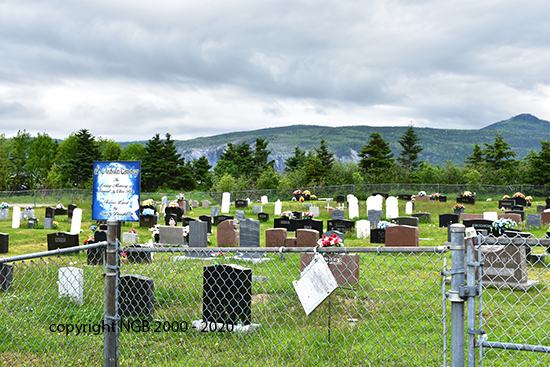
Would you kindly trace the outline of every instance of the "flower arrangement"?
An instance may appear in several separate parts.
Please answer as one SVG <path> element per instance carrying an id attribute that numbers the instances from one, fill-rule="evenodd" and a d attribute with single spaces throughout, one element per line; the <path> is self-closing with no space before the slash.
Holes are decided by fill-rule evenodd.
<path id="1" fill-rule="evenodd" d="M 213 257 L 225 257 L 226 253 L 225 252 L 221 252 L 220 251 L 216 252 L 210 252 L 210 256 Z"/>
<path id="2" fill-rule="evenodd" d="M 385 229 L 390 226 L 391 226 L 391 223 L 386 221 L 380 221 L 379 223 L 378 221 L 377 228 L 380 229 Z"/>
<path id="3" fill-rule="evenodd" d="M 525 197 L 526 202 L 532 203 L 531 202 L 533 201 L 533 197 L 532 196 L 529 196 Z"/>
<path id="4" fill-rule="evenodd" d="M 292 212 L 290 211 L 286 211 L 281 213 L 281 218 L 285 218 L 290 220 L 294 218 L 294 216 Z"/>
<path id="5" fill-rule="evenodd" d="M 178 201 L 182 201 L 185 200 L 185 197 L 183 193 L 178 193 L 176 197 L 177 202 Z"/>
<path id="6" fill-rule="evenodd" d="M 3 209 L 8 209 L 9 207 L 9 206 L 6 202 L 2 202 L 0 205 L 0 208 Z"/>
<path id="7" fill-rule="evenodd" d="M 26 206 L 25 209 L 25 211 L 28 211 L 33 210 L 33 206 Z"/>
<path id="8" fill-rule="evenodd" d="M 295 195 L 293 196 L 299 195 L 303 193 L 301 190 L 295 190 L 292 195 Z"/>
<path id="9" fill-rule="evenodd" d="M 507 229 L 511 228 L 516 226 L 516 222 L 510 219 L 504 218 L 502 218 L 495 221 L 492 224 L 492 230 L 500 232 L 500 233 Z"/>
<path id="10" fill-rule="evenodd" d="M 53 229 L 57 229 L 59 227 L 59 223 L 57 221 L 53 221 L 52 223 L 52 227 Z"/>
<path id="11" fill-rule="evenodd" d="M 183 229 L 183 237 L 187 237 L 187 236 L 189 232 L 189 226 L 184 226 Z"/>
<path id="12" fill-rule="evenodd" d="M 120 252 L 120 260 L 124 263 L 128 262 L 127 261 L 127 252 Z"/>
<path id="13" fill-rule="evenodd" d="M 312 219 L 314 217 L 313 213 L 309 212 L 303 212 L 302 215 L 302 219 Z"/>
<path id="14" fill-rule="evenodd" d="M 440 194 L 439 193 L 435 193 L 431 195 L 430 196 L 430 197 L 435 198 L 439 198 L 440 196 Z"/>
<path id="15" fill-rule="evenodd" d="M 56 209 L 65 209 L 63 205 L 64 204 L 57 204 L 56 207 Z"/>
<path id="16" fill-rule="evenodd" d="M 154 200 L 152 199 L 146 199 L 148 200 L 144 200 L 142 203 L 143 206 L 154 206 L 155 204 Z"/>
<path id="17" fill-rule="evenodd" d="M 303 196 L 300 196 L 299 201 L 303 203 L 305 200 Z"/>
<path id="18" fill-rule="evenodd" d="M 160 233 L 159 231 L 160 225 L 156 224 L 157 225 L 154 225 L 148 229 L 151 233 L 153 238 L 156 237 L 154 236 Z"/>
<path id="19" fill-rule="evenodd" d="M 98 228 L 98 226 L 96 225 L 92 225 L 89 230 L 90 230 L 90 233 L 87 234 L 87 237 L 85 241 L 84 240 L 84 244 L 88 244 L 88 242 L 92 241 L 94 239 L 94 235 Z"/>
<path id="20" fill-rule="evenodd" d="M 525 198 L 525 195 L 520 192 L 516 192 L 515 194 L 514 192 L 513 198 Z"/>
<path id="21" fill-rule="evenodd" d="M 305 190 L 304 189 L 303 194 L 307 196 L 310 195 L 311 195 L 311 194 L 309 190 Z"/>
<path id="22" fill-rule="evenodd" d="M 154 215 L 155 213 L 155 211 L 153 209 L 149 208 L 145 208 L 142 213 L 144 215 Z"/>
<path id="23" fill-rule="evenodd" d="M 466 207 L 462 204 L 457 204 L 453 206 L 452 209 L 453 211 L 459 209 L 466 210 Z"/>
<path id="24" fill-rule="evenodd" d="M 510 196 L 508 195 L 504 195 L 502 198 L 502 200 L 506 200 L 510 199 Z"/>
<path id="25" fill-rule="evenodd" d="M 318 245 L 321 247 L 342 247 L 343 243 L 342 239 L 335 234 L 333 234 L 330 236 L 323 235 L 323 238 L 318 240 Z"/>
<path id="26" fill-rule="evenodd" d="M 310 199 L 317 199 L 317 196 L 315 195 L 310 195 Z"/>
<path id="27" fill-rule="evenodd" d="M 179 207 L 177 203 L 178 202 L 173 201 L 171 203 L 170 201 L 169 207 Z"/>
<path id="28" fill-rule="evenodd" d="M 472 197 L 473 195 L 473 193 L 469 191 L 464 191 L 461 195 L 461 197 Z"/>
<path id="29" fill-rule="evenodd" d="M 426 192 L 424 191 L 420 191 L 418 194 L 418 196 L 426 196 Z"/>
<path id="30" fill-rule="evenodd" d="M 132 233 L 136 234 L 137 233 L 135 229 L 133 228 L 129 230 L 128 233 Z"/>

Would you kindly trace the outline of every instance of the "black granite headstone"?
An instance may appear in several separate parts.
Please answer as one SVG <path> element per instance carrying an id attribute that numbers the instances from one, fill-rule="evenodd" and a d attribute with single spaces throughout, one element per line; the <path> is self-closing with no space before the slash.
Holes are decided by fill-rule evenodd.
<path id="1" fill-rule="evenodd" d="M 195 221 L 197 219 L 189 217 L 185 217 L 183 218 L 182 219 L 182 226 L 188 226 L 191 221 Z"/>
<path id="2" fill-rule="evenodd" d="M 230 215 L 217 215 L 219 216 L 214 216 L 213 221 L 213 225 L 216 226 L 220 223 L 226 220 L 230 219 L 234 219 L 234 217 Z"/>
<path id="3" fill-rule="evenodd" d="M 55 208 L 51 207 L 46 207 L 45 210 L 45 218 L 55 218 Z"/>
<path id="4" fill-rule="evenodd" d="M 152 318 L 154 313 L 154 279 L 139 275 L 131 274 L 126 275 L 121 275 L 119 279 L 119 315 L 123 317 L 143 317 Z"/>
<path id="5" fill-rule="evenodd" d="M 456 214 L 440 214 L 439 217 L 439 227 L 447 227 L 454 223 L 459 223 L 460 221 L 460 216 Z"/>
<path id="6" fill-rule="evenodd" d="M 296 226 L 295 229 L 313 229 L 318 231 L 319 233 L 319 238 L 322 238 L 323 230 L 323 221 L 321 220 L 309 219 L 303 219 L 301 220 L 297 220 Z"/>
<path id="7" fill-rule="evenodd" d="M 355 221 L 351 220 L 339 219 L 335 219 L 331 220 L 327 220 L 327 231 L 336 230 L 334 231 L 339 231 L 344 233 L 352 230 L 355 226 Z"/>
<path id="8" fill-rule="evenodd" d="M 295 219 L 302 219 L 302 212 L 298 211 L 294 211 L 296 212 L 293 212 L 293 215 Z"/>
<path id="9" fill-rule="evenodd" d="M 155 215 L 146 215 L 140 214 L 140 227 L 145 227 L 149 228 L 152 227 L 157 224 L 157 216 Z"/>
<path id="10" fill-rule="evenodd" d="M 182 221 L 182 217 L 184 213 L 182 208 L 178 207 L 167 207 L 165 210 L 166 225 L 169 225 L 169 218 L 167 218 L 171 215 L 175 215 L 176 219 L 176 224 Z"/>
<path id="11" fill-rule="evenodd" d="M 258 220 L 261 222 L 265 222 L 269 221 L 269 214 L 264 212 L 260 212 L 259 214 L 258 212 Z"/>
<path id="12" fill-rule="evenodd" d="M 203 222 L 207 223 L 207 233 L 212 233 L 212 217 L 207 215 L 201 215 L 203 216 L 199 216 L 199 220 L 203 221 Z"/>
<path id="13" fill-rule="evenodd" d="M 127 258 L 128 263 L 151 263 L 152 261 L 151 252 L 149 251 L 137 251 L 133 249 L 139 249 L 144 248 L 140 245 L 130 245 L 125 248 L 126 252 Z"/>
<path id="14" fill-rule="evenodd" d="M 252 270 L 244 267 L 232 264 L 228 265 L 224 264 L 217 264 L 204 268 L 203 279 L 203 321 L 208 323 L 210 322 L 235 325 L 237 324 L 250 325 L 251 321 L 252 277 Z"/>
<path id="15" fill-rule="evenodd" d="M 78 208 L 76 204 L 69 204 L 68 207 L 67 211 L 68 219 L 71 220 L 72 220 L 74 209 Z"/>
<path id="16" fill-rule="evenodd" d="M 287 218 L 275 218 L 274 221 L 274 228 L 283 228 L 287 229 L 287 231 L 291 232 L 295 232 L 296 230 L 297 224 L 298 226 L 297 220 L 293 219 L 291 220 Z"/>
<path id="17" fill-rule="evenodd" d="M 14 266 L 13 264 L 9 264 L 3 263 L 5 264 L 0 264 L 0 290 L 7 291 L 11 288 L 13 280 L 13 272 Z"/>
<path id="18" fill-rule="evenodd" d="M 242 199 L 239 199 L 235 200 L 235 208 L 248 208 L 248 200 Z"/>
<path id="19" fill-rule="evenodd" d="M 79 245 L 79 238 L 78 234 L 73 234 L 66 232 L 57 232 L 53 233 L 49 233 L 47 236 L 48 247 L 48 251 L 65 248 L 74 247 Z"/>
<path id="20" fill-rule="evenodd" d="M 375 228 L 376 229 L 371 229 L 370 238 L 370 243 L 385 243 L 385 229 L 381 229 Z"/>
<path id="21" fill-rule="evenodd" d="M 477 231 L 475 232 L 479 232 L 479 230 L 487 230 L 489 234 L 492 230 L 492 225 L 493 221 L 492 220 L 484 219 L 464 219 L 463 222 L 464 226 L 468 228 L 469 227 L 473 227 Z"/>
<path id="22" fill-rule="evenodd" d="M 0 233 L 0 253 L 8 253 L 9 251 L 9 234 L 4 233 Z"/>

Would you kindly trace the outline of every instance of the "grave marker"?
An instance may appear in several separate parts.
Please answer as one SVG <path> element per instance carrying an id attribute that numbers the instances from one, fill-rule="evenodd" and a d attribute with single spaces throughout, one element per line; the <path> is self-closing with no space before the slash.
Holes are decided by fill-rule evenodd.
<path id="1" fill-rule="evenodd" d="M 222 214 L 225 214 L 229 213 L 230 203 L 230 193 L 228 192 L 224 192 L 222 196 L 222 200 L 221 211 Z"/>
<path id="2" fill-rule="evenodd" d="M 275 204 L 274 213 L 274 215 L 281 215 L 282 211 L 282 202 L 279 200 L 277 200 Z"/>
<path id="3" fill-rule="evenodd" d="M 154 305 L 155 301 L 154 292 L 154 279 L 134 274 L 126 274 L 119 277 L 119 315 L 125 318 L 134 317 L 144 317 L 151 319 L 154 314 Z"/>
<path id="4" fill-rule="evenodd" d="M 482 283 L 486 285 L 500 286 L 506 288 L 516 288 L 526 290 L 539 283 L 536 281 L 529 280 L 527 276 L 526 257 L 526 253 L 525 246 L 517 246 L 509 244 L 510 245 L 503 245 L 481 246 L 482 260 L 484 264 L 482 275 Z"/>
<path id="5" fill-rule="evenodd" d="M 82 213 L 82 209 L 78 208 L 74 208 L 76 209 L 73 209 L 73 215 L 71 225 L 70 233 L 73 234 L 79 234 L 81 229 Z"/>
<path id="6" fill-rule="evenodd" d="M 13 207 L 12 222 L 12 229 L 18 229 L 20 226 L 20 221 L 21 211 L 19 206 L 15 206 Z"/>
<path id="7" fill-rule="evenodd" d="M 217 230 L 217 241 L 218 247 L 234 247 L 239 245 L 240 241 L 240 234 L 238 229 L 239 225 L 236 220 L 229 219 L 222 222 L 218 225 Z"/>
<path id="8" fill-rule="evenodd" d="M 260 247 L 260 222 L 256 220 L 250 218 L 245 220 L 240 223 L 240 247 Z M 253 259 L 260 259 L 264 256 L 262 253 L 252 252 L 246 252 L 242 254 L 242 258 Z"/>
<path id="9" fill-rule="evenodd" d="M 526 224 L 527 228 L 535 228 L 540 229 L 541 221 L 541 215 L 535 214 L 527 214 L 527 219 Z"/>
<path id="10" fill-rule="evenodd" d="M 263 206 L 259 205 L 253 205 L 253 214 L 257 214 L 263 211 Z"/>
<path id="11" fill-rule="evenodd" d="M 389 219 L 400 217 L 399 216 L 398 201 L 396 197 L 392 196 L 390 196 L 386 201 L 386 218 Z"/>
<path id="12" fill-rule="evenodd" d="M 83 304 L 83 269 L 74 267 L 61 267 L 58 271 L 58 293 L 59 298 L 67 297 L 79 304 Z"/>
<path id="13" fill-rule="evenodd" d="M 357 237 L 361 239 L 365 239 L 369 237 L 370 235 L 370 222 L 367 220 L 360 220 L 356 222 L 356 231 Z"/>

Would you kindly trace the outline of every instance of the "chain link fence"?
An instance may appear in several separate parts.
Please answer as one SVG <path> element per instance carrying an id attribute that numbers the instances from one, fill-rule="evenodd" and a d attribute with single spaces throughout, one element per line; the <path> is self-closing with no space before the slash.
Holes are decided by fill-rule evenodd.
<path id="1" fill-rule="evenodd" d="M 247 252 L 237 248 L 195 249 L 158 247 L 154 248 L 121 248 L 119 258 L 118 297 L 118 365 L 123 366 L 144 365 L 167 366 L 237 365 L 241 366 L 326 365 L 334 366 L 367 365 L 442 365 L 444 358 L 442 283 L 441 271 L 444 265 L 445 251 L 443 247 L 403 249 L 391 248 L 339 248 L 324 255 L 338 287 L 307 316 L 292 281 L 301 280 L 301 270 L 311 261 L 313 251 L 306 248 L 264 249 Z M 111 326 L 104 314 L 103 293 L 106 269 L 103 260 L 90 262 L 90 255 L 83 252 L 50 254 L 29 260 L 10 261 L 13 278 L 0 294 L 0 347 L 3 365 L 53 365 L 90 366 L 103 364 L 103 339 Z M 86 246 L 89 252 L 104 248 L 100 244 Z"/>
<path id="2" fill-rule="evenodd" d="M 550 257 L 548 250 L 550 239 L 538 239 L 527 233 L 519 233 L 514 237 L 503 236 L 499 237 L 490 236 L 486 237 L 479 236 L 477 252 L 478 259 L 483 263 L 482 271 L 477 273 L 477 283 L 481 285 L 481 292 L 477 309 L 478 327 L 482 332 L 477 344 L 480 349 L 479 357 L 484 366 L 550 366 L 550 324 L 548 320 L 550 313 L 550 273 L 549 269 Z"/>

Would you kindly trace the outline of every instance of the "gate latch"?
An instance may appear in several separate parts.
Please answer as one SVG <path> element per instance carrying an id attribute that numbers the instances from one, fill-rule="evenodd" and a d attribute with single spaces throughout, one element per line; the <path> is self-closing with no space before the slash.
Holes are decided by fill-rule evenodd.
<path id="1" fill-rule="evenodd" d="M 474 297 L 479 296 L 479 290 L 478 286 L 459 286 L 459 296 L 464 299 L 468 297 Z"/>

